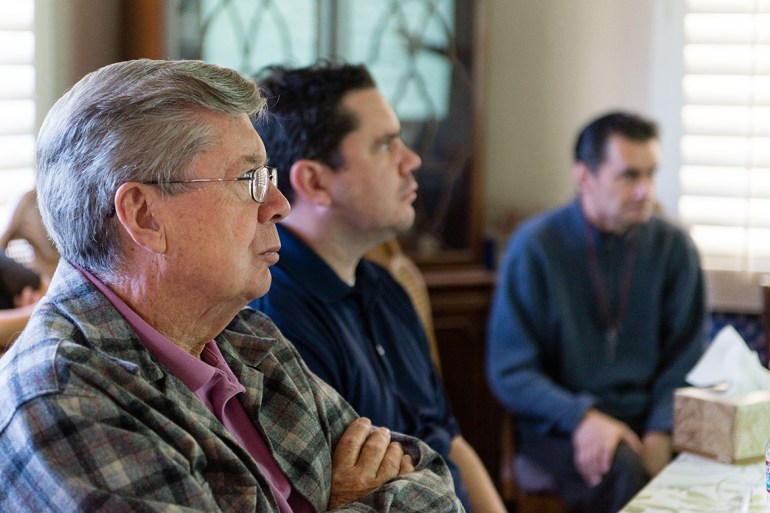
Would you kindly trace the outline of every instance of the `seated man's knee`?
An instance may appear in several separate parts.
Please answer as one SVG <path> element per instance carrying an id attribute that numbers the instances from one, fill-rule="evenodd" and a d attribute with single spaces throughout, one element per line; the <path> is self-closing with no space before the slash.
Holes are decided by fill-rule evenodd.
<path id="1" fill-rule="evenodd" d="M 632 495 L 642 488 L 649 480 L 649 476 L 643 464 L 641 456 L 638 454 L 626 444 L 621 442 L 618 446 L 610 473 L 616 481 Z"/>

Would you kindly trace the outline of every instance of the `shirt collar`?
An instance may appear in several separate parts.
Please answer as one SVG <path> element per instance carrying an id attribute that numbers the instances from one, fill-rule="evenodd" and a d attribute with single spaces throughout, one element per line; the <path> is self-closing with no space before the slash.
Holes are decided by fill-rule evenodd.
<path id="1" fill-rule="evenodd" d="M 603 231 L 590 222 L 583 211 L 579 196 L 578 196 L 573 203 L 574 214 L 581 225 L 579 229 L 585 231 L 587 226 L 587 231 L 593 239 L 595 244 L 600 248 L 607 244 L 612 244 L 618 242 L 626 242 L 631 239 L 634 234 L 641 231 L 645 226 L 649 225 L 650 221 L 633 226 L 631 228 L 620 234 Z"/>
<path id="2" fill-rule="evenodd" d="M 330 266 L 292 231 L 279 223 L 278 231 L 281 242 L 280 259 L 276 266 L 304 286 L 314 296 L 321 302 L 338 302 L 355 293 L 361 293 L 365 295 L 378 288 L 376 284 L 377 280 L 376 273 L 372 268 L 373 264 L 363 259 L 359 263 L 356 269 L 356 282 L 354 286 L 350 286 L 340 279 Z"/>

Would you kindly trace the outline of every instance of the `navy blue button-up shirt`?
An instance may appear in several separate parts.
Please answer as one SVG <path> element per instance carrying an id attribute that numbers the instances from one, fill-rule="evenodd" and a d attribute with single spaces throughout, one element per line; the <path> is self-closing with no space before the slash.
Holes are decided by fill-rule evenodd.
<path id="1" fill-rule="evenodd" d="M 452 413 L 440 379 L 430 357 L 428 342 L 421 323 L 408 295 L 383 267 L 363 259 L 356 269 L 356 283 L 352 287 L 343 282 L 321 258 L 289 230 L 278 225 L 282 246 L 279 263 L 272 267 L 272 285 L 268 294 L 252 302 L 251 306 L 268 314 L 299 351 L 311 370 L 340 392 L 361 415 L 370 418 L 374 424 L 420 438 L 442 455 L 452 472 L 458 496 L 468 509 L 467 495 L 459 477 L 459 471 L 448 458 L 451 440 L 459 434 L 459 427 Z"/>

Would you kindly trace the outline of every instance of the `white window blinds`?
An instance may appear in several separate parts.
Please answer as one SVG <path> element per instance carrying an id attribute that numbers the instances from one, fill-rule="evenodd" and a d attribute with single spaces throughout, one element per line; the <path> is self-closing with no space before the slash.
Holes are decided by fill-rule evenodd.
<path id="1" fill-rule="evenodd" d="M 770 0 L 688 0 L 684 26 L 685 39 L 684 60 L 681 155 L 682 161 L 680 176 L 682 194 L 679 201 L 679 212 L 699 248 L 705 269 L 750 272 L 770 272 Z"/>
<path id="2" fill-rule="evenodd" d="M 0 213 L 4 218 L 7 214 L 8 202 L 15 199 L 22 193 L 33 188 L 35 112 L 35 65 L 34 0 L 1 0 L 0 5 Z"/>

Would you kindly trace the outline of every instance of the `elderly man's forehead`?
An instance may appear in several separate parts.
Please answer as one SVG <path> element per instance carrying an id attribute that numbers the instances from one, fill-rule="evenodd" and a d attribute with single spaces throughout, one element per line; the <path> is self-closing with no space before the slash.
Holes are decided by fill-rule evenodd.
<path id="1" fill-rule="evenodd" d="M 217 154 L 226 161 L 228 166 L 240 166 L 244 165 L 261 166 L 267 163 L 266 149 L 262 140 L 246 114 L 234 116 L 208 112 L 202 119 L 210 122 L 215 131 L 210 145 L 201 152 Z"/>

